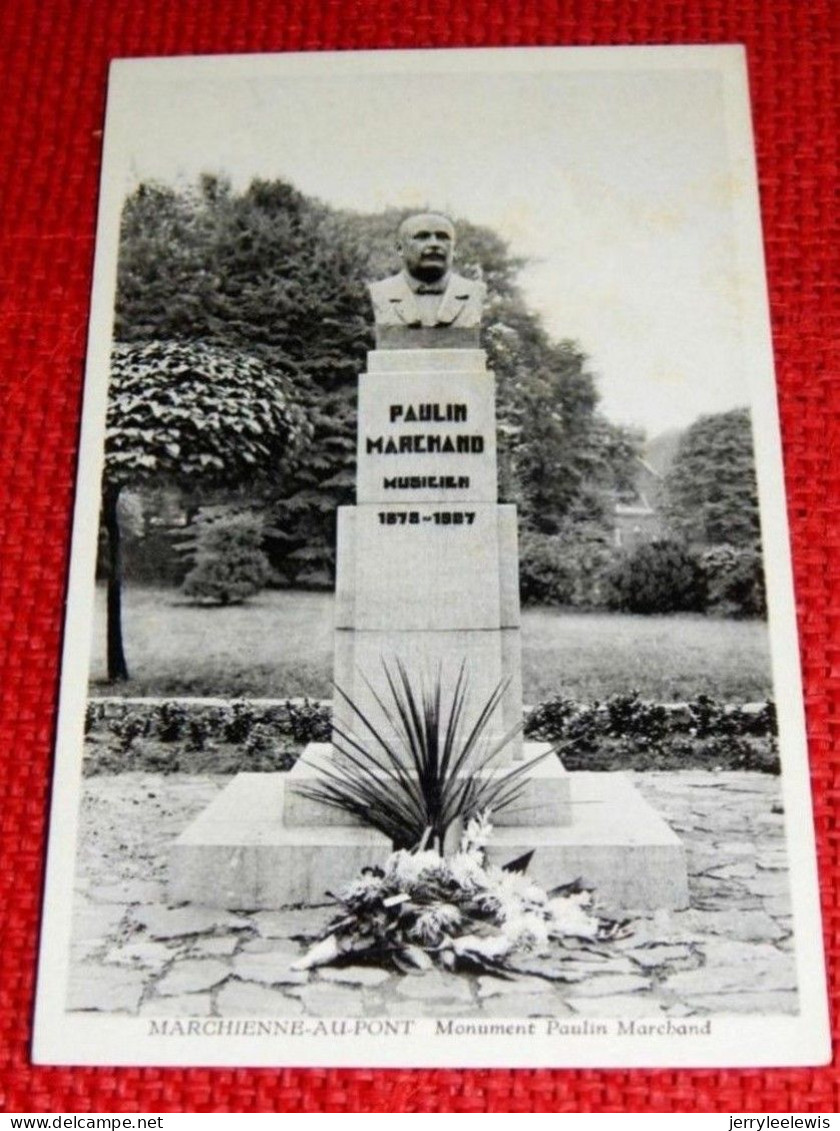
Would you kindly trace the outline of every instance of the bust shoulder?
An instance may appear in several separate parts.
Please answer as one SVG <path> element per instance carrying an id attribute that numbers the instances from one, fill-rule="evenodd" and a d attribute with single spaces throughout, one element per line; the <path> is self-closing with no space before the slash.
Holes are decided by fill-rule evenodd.
<path id="1" fill-rule="evenodd" d="M 367 282 L 368 289 L 375 302 L 385 300 L 409 297 L 413 293 L 402 272 L 379 280 Z M 456 295 L 457 297 L 483 300 L 486 296 L 487 290 L 486 284 L 482 281 L 470 278 L 456 273 L 452 273 L 447 288 L 447 293 Z"/>
<path id="2" fill-rule="evenodd" d="M 375 302 L 393 297 L 401 297 L 411 291 L 401 272 L 380 280 L 368 282 L 368 289 Z"/>
<path id="3" fill-rule="evenodd" d="M 483 301 L 486 296 L 487 290 L 486 284 L 482 281 L 453 273 L 450 280 L 448 291 L 459 297 L 467 297 L 472 300 L 479 300 Z"/>

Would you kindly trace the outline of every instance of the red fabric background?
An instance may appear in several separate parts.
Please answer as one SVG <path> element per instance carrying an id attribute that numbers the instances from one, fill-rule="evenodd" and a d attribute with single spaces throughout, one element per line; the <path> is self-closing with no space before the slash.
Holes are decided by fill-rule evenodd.
<path id="1" fill-rule="evenodd" d="M 0 780 L 0 1111 L 235 1111 L 838 1111 L 839 1069 L 763 1071 L 395 1071 L 34 1068 L 29 1049 L 58 668 L 91 275 L 107 62 L 114 56 L 407 47 L 744 42 L 748 49 L 785 452 L 827 946 L 830 962 L 840 955 L 840 909 L 833 887 L 840 874 L 836 802 L 840 788 L 840 584 L 838 508 L 840 477 L 836 334 L 837 218 L 832 206 L 838 165 L 837 6 L 832 0 L 504 0 L 400 0 L 52 0 L 15 4 L 10 0 L 0 8 L 0 406 L 3 420 L 0 458 L 0 747 L 4 751 Z M 832 997 L 840 992 L 837 966 L 832 962 Z"/>

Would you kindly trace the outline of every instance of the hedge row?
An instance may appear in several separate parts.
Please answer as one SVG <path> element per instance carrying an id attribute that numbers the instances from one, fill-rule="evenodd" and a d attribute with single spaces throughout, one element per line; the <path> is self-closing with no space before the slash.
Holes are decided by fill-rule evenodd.
<path id="1" fill-rule="evenodd" d="M 151 738 L 164 743 L 182 742 L 187 749 L 202 750 L 210 740 L 239 745 L 256 742 L 259 734 L 292 740 L 300 744 L 329 741 L 331 737 L 331 709 L 325 704 L 307 699 L 264 704 L 241 700 L 222 705 L 189 703 L 176 699 L 145 703 L 138 703 L 91 699 L 86 707 L 85 734 L 104 730 L 110 732 L 128 749 L 137 738 Z"/>
<path id="2" fill-rule="evenodd" d="M 223 706 L 170 700 L 153 703 L 122 703 L 112 700 L 90 700 L 87 706 L 85 725 L 87 739 L 84 769 L 86 776 L 134 771 L 161 773 L 207 773 L 230 774 L 246 770 L 254 772 L 288 771 L 294 764 L 307 742 L 329 741 L 331 734 L 331 711 L 326 705 L 308 700 L 269 704 L 235 701 Z"/>
<path id="3" fill-rule="evenodd" d="M 555 743 L 568 770 L 728 769 L 779 773 L 776 715 L 772 701 L 754 706 L 729 706 L 704 695 L 679 706 L 652 703 L 633 693 L 586 705 L 560 696 L 535 707 L 525 718 L 525 734 L 530 739 Z M 141 704 L 91 700 L 86 719 L 88 745 L 85 772 L 91 774 L 141 770 L 154 772 L 223 773 L 289 770 L 306 743 L 330 741 L 331 713 L 328 704 L 303 700 L 269 705 L 240 701 L 221 706 L 170 701 Z"/>
<path id="4" fill-rule="evenodd" d="M 583 704 L 559 696 L 534 708 L 525 720 L 525 734 L 532 739 L 556 743 L 564 766 L 569 770 L 698 769 L 752 770 L 779 774 L 778 735 L 775 704 L 771 701 L 753 706 L 730 706 L 703 695 L 685 704 L 665 705 L 644 701 L 635 693 L 611 697 L 603 703 Z"/>

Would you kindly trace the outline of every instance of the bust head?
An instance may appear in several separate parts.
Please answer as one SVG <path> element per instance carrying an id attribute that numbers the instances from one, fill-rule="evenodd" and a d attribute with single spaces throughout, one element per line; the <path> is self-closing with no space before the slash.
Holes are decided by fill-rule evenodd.
<path id="1" fill-rule="evenodd" d="M 399 227 L 396 246 L 403 263 L 402 272 L 368 284 L 373 306 L 377 349 L 479 349 L 479 332 L 486 289 L 482 281 L 461 276 L 451 270 L 455 243 L 455 227 L 445 215 L 433 212 L 422 212 L 408 216 Z"/>
<path id="2" fill-rule="evenodd" d="M 438 213 L 419 213 L 406 218 L 400 226 L 397 239 L 397 248 L 407 273 L 425 283 L 433 283 L 444 277 L 451 269 L 455 243 L 454 227 L 448 218 Z"/>

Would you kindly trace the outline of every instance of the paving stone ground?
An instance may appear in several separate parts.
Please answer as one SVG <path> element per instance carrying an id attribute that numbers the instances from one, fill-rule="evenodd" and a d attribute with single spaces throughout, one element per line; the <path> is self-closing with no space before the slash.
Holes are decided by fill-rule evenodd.
<path id="1" fill-rule="evenodd" d="M 435 972 L 406 976 L 370 967 L 331 967 L 305 974 L 290 967 L 333 913 L 330 906 L 235 914 L 191 905 L 169 907 L 166 900 L 166 854 L 168 846 L 230 779 L 141 773 L 87 778 L 82 803 L 67 1009 L 154 1017 L 247 1016 L 483 1016 L 682 1017 L 715 1013 L 796 1013 L 797 1001 L 788 879 L 778 779 L 757 773 L 637 773 L 634 782 L 685 842 L 689 856 L 690 910 L 636 914 L 630 937 L 594 950 L 557 946 L 549 956 L 523 956 L 512 979 Z"/>

